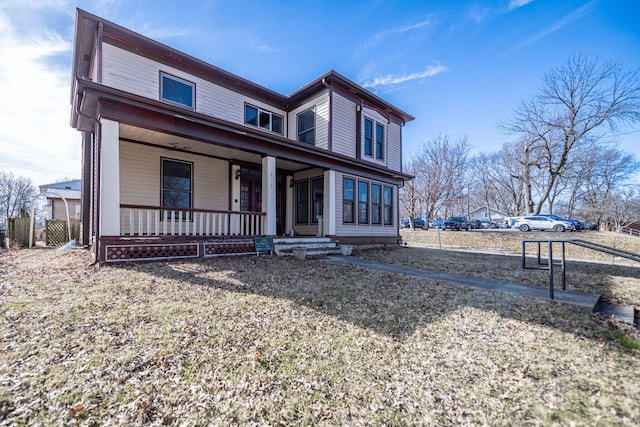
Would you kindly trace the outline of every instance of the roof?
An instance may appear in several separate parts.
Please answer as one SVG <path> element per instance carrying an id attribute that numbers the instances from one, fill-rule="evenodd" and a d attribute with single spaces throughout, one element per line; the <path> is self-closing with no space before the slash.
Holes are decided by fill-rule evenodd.
<path id="1" fill-rule="evenodd" d="M 40 187 L 41 191 L 44 188 L 51 189 L 68 190 L 72 190 L 81 191 L 81 180 L 72 180 L 60 182 L 49 184 L 41 185 Z"/>
<path id="2" fill-rule="evenodd" d="M 157 60 L 199 75 L 206 79 L 213 80 L 229 89 L 243 93 L 279 107 L 283 110 L 290 111 L 301 101 L 334 84 L 338 85 L 353 96 L 378 108 L 382 111 L 397 118 L 401 123 L 413 120 L 412 116 L 384 100 L 363 87 L 332 70 L 319 77 L 288 96 L 283 95 L 215 66 L 123 27 L 77 8 L 72 78 L 71 103 L 74 104 L 75 87 L 78 79 L 83 79 L 90 75 L 90 61 L 96 41 L 96 34 L 113 43 L 126 45 L 130 49 L 145 55 L 151 55 Z M 76 120 L 72 116 L 72 123 Z"/>

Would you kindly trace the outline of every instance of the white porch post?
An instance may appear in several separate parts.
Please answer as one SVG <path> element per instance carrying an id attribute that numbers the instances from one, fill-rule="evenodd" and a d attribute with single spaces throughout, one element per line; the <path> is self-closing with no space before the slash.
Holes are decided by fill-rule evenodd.
<path id="1" fill-rule="evenodd" d="M 335 170 L 328 170 L 324 172 L 324 184 L 323 207 L 323 235 L 335 236 L 336 232 L 336 197 L 339 197 L 336 193 L 336 174 Z"/>
<path id="2" fill-rule="evenodd" d="M 264 234 L 269 235 L 276 235 L 276 158 L 271 156 L 267 156 L 262 159 L 262 211 L 266 213 Z"/>
<path id="3" fill-rule="evenodd" d="M 111 120 L 101 119 L 100 178 L 99 176 L 100 188 L 100 232 L 101 236 L 116 236 L 120 235 L 120 179 L 119 156 L 119 123 Z"/>

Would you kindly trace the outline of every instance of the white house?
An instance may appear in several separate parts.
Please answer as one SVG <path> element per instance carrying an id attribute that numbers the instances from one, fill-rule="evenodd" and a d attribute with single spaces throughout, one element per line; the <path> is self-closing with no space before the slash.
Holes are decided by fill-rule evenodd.
<path id="1" fill-rule="evenodd" d="M 80 218 L 81 210 L 81 180 L 72 180 L 68 181 L 54 183 L 39 186 L 40 193 L 46 197 L 46 219 L 62 219 L 66 220 L 67 208 L 70 217 L 75 218 Z"/>
<path id="2" fill-rule="evenodd" d="M 343 244 L 395 244 L 398 240 L 398 187 L 411 176 L 402 172 L 402 126 L 414 118 L 333 70 L 325 73 L 287 97 L 94 15 L 78 9 L 74 43 L 71 96 L 71 125 L 83 134 L 83 209 L 84 233 L 99 262 L 212 256 L 221 254 L 253 252 L 255 237 L 298 236 L 326 236 Z"/>

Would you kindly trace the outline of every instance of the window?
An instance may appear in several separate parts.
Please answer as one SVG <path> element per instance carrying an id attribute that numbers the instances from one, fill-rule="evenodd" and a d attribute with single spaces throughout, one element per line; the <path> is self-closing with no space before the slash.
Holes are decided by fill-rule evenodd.
<path id="1" fill-rule="evenodd" d="M 343 180 L 343 223 L 354 223 L 355 221 L 354 213 L 355 193 L 355 180 L 350 178 L 345 177 Z"/>
<path id="2" fill-rule="evenodd" d="M 384 225 L 393 225 L 393 188 L 385 186 L 384 189 L 383 199 L 384 205 Z"/>
<path id="3" fill-rule="evenodd" d="M 364 144 L 365 142 L 364 147 L 365 155 L 373 156 L 373 122 L 369 119 L 365 119 Z"/>
<path id="4" fill-rule="evenodd" d="M 296 224 L 308 224 L 308 180 L 296 182 Z"/>
<path id="5" fill-rule="evenodd" d="M 382 206 L 381 201 L 382 203 L 382 185 L 378 184 L 371 183 L 371 220 L 372 224 L 381 224 L 382 220 L 382 214 L 381 210 Z"/>
<path id="6" fill-rule="evenodd" d="M 375 155 L 376 159 L 383 159 L 384 137 L 384 126 L 380 124 L 376 123 L 376 136 L 375 151 Z"/>
<path id="7" fill-rule="evenodd" d="M 369 183 L 365 181 L 358 181 L 358 224 L 369 224 Z"/>
<path id="8" fill-rule="evenodd" d="M 281 134 L 283 133 L 283 117 L 277 114 L 246 104 L 245 107 L 245 124 L 256 126 L 261 128 Z"/>
<path id="9" fill-rule="evenodd" d="M 297 140 L 311 145 L 315 145 L 315 113 L 313 109 L 309 109 L 297 115 Z"/>
<path id="10" fill-rule="evenodd" d="M 162 206 L 165 207 L 188 209 L 192 207 L 192 163 L 188 162 L 166 159 L 162 158 Z"/>
<path id="11" fill-rule="evenodd" d="M 195 101 L 195 84 L 171 75 L 160 73 L 160 88 L 161 100 L 165 102 L 187 108 L 194 109 Z"/>
<path id="12" fill-rule="evenodd" d="M 318 223 L 318 216 L 323 215 L 323 202 L 324 182 L 324 178 L 316 178 L 312 180 L 312 198 L 313 208 L 312 219 L 312 223 Z"/>

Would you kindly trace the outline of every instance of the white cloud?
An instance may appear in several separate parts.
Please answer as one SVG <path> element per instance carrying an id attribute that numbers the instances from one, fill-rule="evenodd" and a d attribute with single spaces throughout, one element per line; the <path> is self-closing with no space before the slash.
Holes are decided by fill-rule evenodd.
<path id="1" fill-rule="evenodd" d="M 444 65 L 436 65 L 434 66 L 428 66 L 423 72 L 399 75 L 395 76 L 394 75 L 376 76 L 371 80 L 364 83 L 362 87 L 369 88 L 374 88 L 382 86 L 389 86 L 396 85 L 410 81 L 415 80 L 423 79 L 434 76 L 448 70 Z"/>
<path id="2" fill-rule="evenodd" d="M 554 23 L 535 34 L 512 49 L 507 53 L 513 53 L 528 46 L 537 42 L 550 34 L 559 30 L 579 18 L 591 12 L 597 0 L 591 0 L 590 2 L 568 14 L 564 16 Z"/>
<path id="3" fill-rule="evenodd" d="M 2 99 L 0 103 L 0 116 L 4 122 L 0 129 L 0 169 L 33 179 L 36 185 L 48 183 L 64 176 L 80 177 L 80 155 L 79 134 L 69 125 L 70 109 L 69 93 L 70 67 L 52 67 L 53 59 L 63 55 L 70 58 L 71 42 L 43 28 L 39 33 L 27 33 L 5 14 L 6 10 L 0 11 L 0 55 L 3 59 L 0 63 L 0 92 Z"/>
<path id="4" fill-rule="evenodd" d="M 511 0 L 509 4 L 508 9 L 510 11 L 524 6 L 532 2 L 534 0 Z"/>

